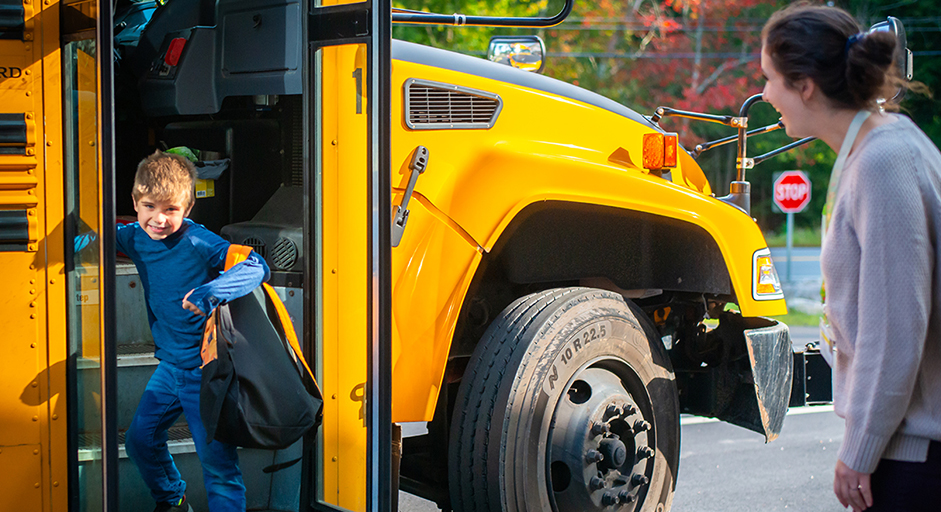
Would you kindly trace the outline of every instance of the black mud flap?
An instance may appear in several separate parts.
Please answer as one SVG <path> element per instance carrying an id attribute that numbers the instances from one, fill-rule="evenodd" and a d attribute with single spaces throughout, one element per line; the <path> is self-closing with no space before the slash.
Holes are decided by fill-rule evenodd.
<path id="1" fill-rule="evenodd" d="M 788 327 L 784 324 L 767 318 L 744 318 L 737 314 L 724 313 L 720 318 L 719 326 L 705 334 L 701 344 L 704 349 L 695 351 L 704 356 L 697 366 L 689 365 L 690 359 L 676 371 L 683 412 L 703 416 L 713 417 L 757 432 L 765 436 L 766 442 L 775 439 L 780 433 L 792 393 L 794 357 Z"/>

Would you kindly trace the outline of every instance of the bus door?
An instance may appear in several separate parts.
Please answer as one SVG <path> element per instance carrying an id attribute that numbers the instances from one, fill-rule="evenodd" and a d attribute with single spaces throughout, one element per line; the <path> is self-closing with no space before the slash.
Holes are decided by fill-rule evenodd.
<path id="1" fill-rule="evenodd" d="M 314 0 L 309 17 L 310 90 L 308 94 L 314 173 L 307 175 L 306 185 L 314 204 L 308 232 L 321 234 L 312 238 L 307 253 L 317 255 L 307 275 L 312 277 L 306 311 L 314 311 L 304 329 L 316 353 L 317 373 L 324 392 L 323 423 L 305 462 L 302 502 L 312 510 L 342 510 L 361 511 L 390 510 L 391 488 L 390 287 L 390 135 L 391 17 L 389 0 L 370 0 L 358 3 L 341 3 L 334 0 Z"/>
<path id="2" fill-rule="evenodd" d="M 44 68 L 44 77 L 61 76 L 61 105 L 46 114 L 46 121 L 62 119 L 62 146 L 47 142 L 46 161 L 61 166 L 64 208 L 59 239 L 64 241 L 65 306 L 66 316 L 67 384 L 68 424 L 68 509 L 79 511 L 118 511 L 118 432 L 115 426 L 117 411 L 116 345 L 105 341 L 115 339 L 115 281 L 113 140 L 112 3 L 98 0 L 65 0 L 54 5 L 62 21 L 43 20 L 43 32 L 62 30 L 62 34 L 48 43 L 59 47 L 61 75 L 51 65 Z M 62 342 L 50 332 L 48 339 L 50 347 Z M 57 91 L 45 91 L 48 104 Z"/>

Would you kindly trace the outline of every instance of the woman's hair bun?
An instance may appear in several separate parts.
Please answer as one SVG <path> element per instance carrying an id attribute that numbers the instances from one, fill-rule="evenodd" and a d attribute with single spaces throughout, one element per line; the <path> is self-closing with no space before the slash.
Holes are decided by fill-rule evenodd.
<path id="1" fill-rule="evenodd" d="M 893 71 L 893 63 L 897 45 L 897 39 L 893 34 L 886 32 L 873 32 L 858 38 L 854 43 L 847 45 L 845 74 L 847 91 L 857 106 L 868 106 L 878 98 L 891 97 L 894 93 L 887 90 L 890 81 L 888 77 Z"/>

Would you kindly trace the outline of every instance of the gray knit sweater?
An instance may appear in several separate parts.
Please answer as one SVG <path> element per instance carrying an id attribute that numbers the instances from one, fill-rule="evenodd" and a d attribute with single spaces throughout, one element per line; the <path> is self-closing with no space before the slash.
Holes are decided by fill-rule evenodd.
<path id="1" fill-rule="evenodd" d="M 827 295 L 827 313 L 834 331 L 838 351 L 834 368 L 834 400 L 836 413 L 845 420 L 845 435 L 838 457 L 851 469 L 865 473 L 873 472 L 881 458 L 918 462 L 925 462 L 930 440 L 941 440 L 941 239 L 941 153 L 909 118 L 896 114 L 896 122 L 873 128 L 847 159 L 821 257 L 821 264 Z"/>

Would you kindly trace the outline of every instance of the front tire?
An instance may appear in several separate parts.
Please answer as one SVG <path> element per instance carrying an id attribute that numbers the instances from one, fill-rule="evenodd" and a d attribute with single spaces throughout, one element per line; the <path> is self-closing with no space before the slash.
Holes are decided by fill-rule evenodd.
<path id="1" fill-rule="evenodd" d="M 655 330 L 643 313 L 615 292 L 585 288 L 567 288 L 546 291 L 524 297 L 507 307 L 490 326 L 470 359 L 454 406 L 449 449 L 449 482 L 452 508 L 459 512 L 536 511 L 577 512 L 608 510 L 647 512 L 668 512 L 672 500 L 679 454 L 679 407 L 672 366 Z"/>

